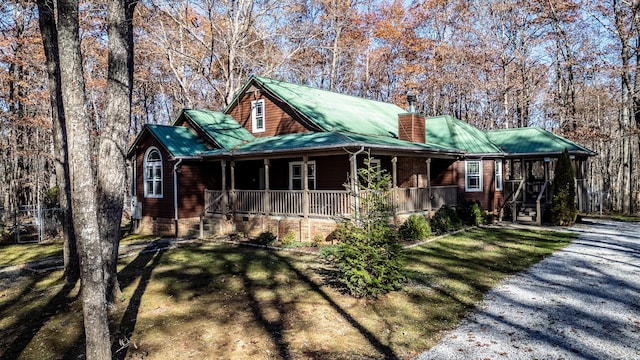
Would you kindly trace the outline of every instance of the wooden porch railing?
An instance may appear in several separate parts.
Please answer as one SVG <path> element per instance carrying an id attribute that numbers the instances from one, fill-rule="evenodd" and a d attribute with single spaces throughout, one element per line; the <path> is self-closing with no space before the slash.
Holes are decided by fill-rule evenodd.
<path id="1" fill-rule="evenodd" d="M 304 202 L 305 191 L 301 190 L 232 190 L 229 195 L 231 208 L 234 212 L 244 214 L 263 214 L 301 216 L 305 215 Z M 453 185 L 428 188 L 402 188 L 392 189 L 387 200 L 397 207 L 395 211 L 399 214 L 423 211 L 430 209 L 436 210 L 445 205 L 457 205 L 457 186 Z M 340 217 L 349 216 L 353 210 L 353 199 L 350 192 L 345 190 L 308 190 L 308 215 L 315 217 Z M 210 207 L 211 202 L 219 198 L 224 193 L 219 190 L 205 190 L 205 208 L 208 214 L 220 214 L 222 210 L 219 205 Z"/>

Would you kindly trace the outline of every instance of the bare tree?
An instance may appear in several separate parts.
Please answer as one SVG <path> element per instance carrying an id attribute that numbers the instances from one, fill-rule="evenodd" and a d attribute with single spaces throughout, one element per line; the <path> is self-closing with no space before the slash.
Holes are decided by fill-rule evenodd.
<path id="1" fill-rule="evenodd" d="M 75 282 L 79 277 L 79 263 L 72 219 L 71 196 L 69 184 L 69 170 L 67 136 L 60 77 L 58 46 L 58 36 L 54 13 L 54 0 L 38 0 L 39 23 L 46 61 L 51 112 L 55 169 L 59 191 L 59 201 L 62 214 L 63 239 L 64 247 L 63 255 L 64 261 L 64 274 L 68 282 Z"/>
<path id="2" fill-rule="evenodd" d="M 97 175 L 100 235 L 102 242 L 107 301 L 112 302 L 119 293 L 119 287 L 117 279 L 117 266 L 118 250 L 121 233 L 121 223 L 125 191 L 126 157 L 126 151 L 131 115 L 131 102 L 133 78 L 133 12 L 137 0 L 113 0 L 108 2 L 108 58 L 107 102 L 105 118 L 100 131 L 100 140 L 98 156 L 98 168 Z"/>
<path id="3" fill-rule="evenodd" d="M 106 302 L 103 260 L 98 222 L 93 165 L 91 158 L 92 149 L 87 115 L 85 108 L 85 88 L 80 47 L 78 13 L 78 0 L 58 0 L 58 38 L 62 96 L 66 120 L 69 147 L 70 183 L 72 195 L 71 200 L 74 227 L 78 243 L 80 261 L 82 288 L 82 297 L 86 344 L 87 359 L 111 359 L 111 349 Z"/>

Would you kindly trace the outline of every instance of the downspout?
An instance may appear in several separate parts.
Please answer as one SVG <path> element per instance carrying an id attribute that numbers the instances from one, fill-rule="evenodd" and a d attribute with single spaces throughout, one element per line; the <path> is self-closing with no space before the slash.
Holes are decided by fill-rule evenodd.
<path id="1" fill-rule="evenodd" d="M 177 181 L 178 168 L 181 163 L 182 163 L 183 159 L 178 159 L 173 168 L 173 184 L 174 206 L 174 213 L 175 233 L 175 237 L 178 238 L 178 199 L 177 192 L 178 188 Z"/>
<path id="2" fill-rule="evenodd" d="M 357 155 L 364 152 L 365 148 L 363 145 L 358 151 L 352 154 L 353 168 L 353 182 L 354 190 L 355 194 L 354 201 L 355 214 L 356 222 L 359 223 L 359 192 L 357 166 Z"/>

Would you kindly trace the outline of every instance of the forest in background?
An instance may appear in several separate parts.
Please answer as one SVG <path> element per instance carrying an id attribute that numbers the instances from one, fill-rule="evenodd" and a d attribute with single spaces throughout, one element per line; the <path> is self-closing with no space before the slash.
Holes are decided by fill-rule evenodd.
<path id="1" fill-rule="evenodd" d="M 637 166 L 640 155 L 640 71 L 640 0 L 533 0 L 373 1 L 351 0 L 192 0 L 184 1 L 146 0 L 137 3 L 134 16 L 135 66 L 130 134 L 132 139 L 145 123 L 169 124 L 181 108 L 223 109 L 250 75 L 255 74 L 406 106 L 405 95 L 410 92 L 418 96 L 418 109 L 428 115 L 450 114 L 483 129 L 540 126 L 587 146 L 599 154 L 591 160 L 587 180 L 595 201 L 602 199 L 604 211 L 636 213 L 640 210 L 640 171 Z M 32 1 L 5 0 L 0 7 L 0 207 L 8 211 L 19 206 L 37 204 L 56 183 L 47 74 L 36 6 Z M 81 2 L 81 32 L 87 111 L 95 140 L 104 127 L 106 105 L 107 73 L 106 5 L 96 0 Z"/>

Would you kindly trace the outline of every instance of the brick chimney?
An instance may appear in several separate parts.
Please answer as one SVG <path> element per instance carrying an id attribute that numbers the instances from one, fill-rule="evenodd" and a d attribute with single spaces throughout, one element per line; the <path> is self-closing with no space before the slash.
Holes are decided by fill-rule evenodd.
<path id="1" fill-rule="evenodd" d="M 409 104 L 409 111 L 410 112 L 398 115 L 398 138 L 402 140 L 420 143 L 426 143 L 426 121 L 425 116 L 415 113 L 415 107 L 416 95 L 407 95 L 407 100 Z"/>

